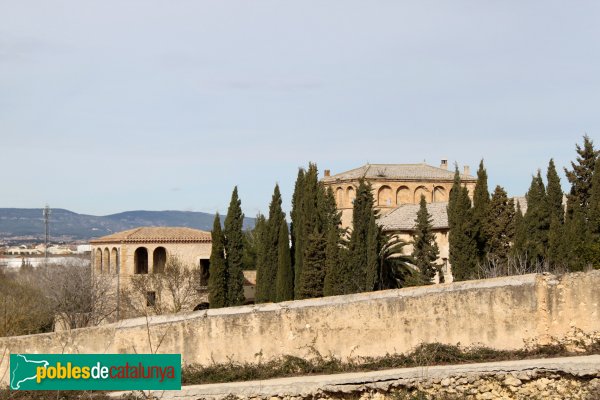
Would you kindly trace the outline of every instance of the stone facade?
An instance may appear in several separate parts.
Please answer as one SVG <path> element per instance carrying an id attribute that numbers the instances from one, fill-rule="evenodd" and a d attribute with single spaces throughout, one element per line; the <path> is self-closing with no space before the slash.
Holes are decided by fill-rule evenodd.
<path id="1" fill-rule="evenodd" d="M 210 232 L 181 227 L 140 227 L 91 240 L 92 250 L 92 268 L 95 278 L 109 282 L 120 294 L 125 292 L 133 276 L 140 275 L 162 273 L 169 257 L 177 257 L 187 268 L 199 268 L 199 279 L 195 303 L 189 311 L 194 307 L 200 308 L 208 306 L 208 282 L 211 250 L 212 244 Z M 254 299 L 255 271 L 245 271 L 245 293 L 247 301 L 251 303 Z M 119 306 L 122 316 L 127 316 L 130 310 L 124 309 L 125 304 L 121 302 Z"/>
<path id="2" fill-rule="evenodd" d="M 447 160 L 442 160 L 439 168 L 424 163 L 420 164 L 368 164 L 359 168 L 333 175 L 326 169 L 323 183 L 333 191 L 338 209 L 341 211 L 343 227 L 351 227 L 353 202 L 359 179 L 364 178 L 371 184 L 375 205 L 381 216 L 378 222 L 385 232 L 395 235 L 408 242 L 412 240 L 417 212 L 421 196 L 425 196 L 429 212 L 433 218 L 433 229 L 440 252 L 438 262 L 442 267 L 442 277 L 436 275 L 435 281 L 439 282 L 441 278 L 446 282 L 452 282 L 452 275 L 449 260 L 448 231 L 449 231 L 446 208 L 454 178 L 454 172 L 449 170 Z M 465 166 L 460 178 L 472 198 L 477 178 L 470 175 L 469 167 Z M 407 253 L 412 252 L 412 245 L 404 247 Z"/>

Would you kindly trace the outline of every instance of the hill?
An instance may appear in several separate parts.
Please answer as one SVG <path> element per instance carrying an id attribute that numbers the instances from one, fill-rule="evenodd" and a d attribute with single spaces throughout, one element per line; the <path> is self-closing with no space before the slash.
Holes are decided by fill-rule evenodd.
<path id="1" fill-rule="evenodd" d="M 208 231 L 212 229 L 214 214 L 199 212 L 177 211 L 130 211 L 103 216 L 80 214 L 64 209 L 56 208 L 51 210 L 50 227 L 50 236 L 52 241 L 82 241 L 116 232 L 141 226 L 178 226 L 194 228 Z M 44 239 L 44 225 L 41 208 L 30 209 L 16 208 L 0 208 L 0 240 L 9 241 L 38 241 Z M 246 218 L 243 226 L 247 229 L 254 227 L 254 218 Z"/>

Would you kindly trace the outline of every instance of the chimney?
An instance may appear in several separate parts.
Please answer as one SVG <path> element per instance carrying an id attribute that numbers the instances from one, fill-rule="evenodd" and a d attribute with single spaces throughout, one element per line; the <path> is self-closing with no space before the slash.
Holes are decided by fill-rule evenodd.
<path id="1" fill-rule="evenodd" d="M 448 160 L 446 159 L 442 159 L 440 164 L 440 168 L 443 169 L 447 170 L 448 168 Z"/>
<path id="2" fill-rule="evenodd" d="M 329 177 L 330 175 L 330 171 L 329 169 L 325 169 L 324 171 L 324 175 L 325 177 Z"/>
<path id="3" fill-rule="evenodd" d="M 465 165 L 464 168 L 464 175 L 470 175 L 470 167 L 467 165 Z"/>

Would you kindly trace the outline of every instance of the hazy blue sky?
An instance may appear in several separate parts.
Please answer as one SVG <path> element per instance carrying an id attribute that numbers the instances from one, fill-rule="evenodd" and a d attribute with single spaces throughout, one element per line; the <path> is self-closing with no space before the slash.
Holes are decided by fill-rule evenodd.
<path id="1" fill-rule="evenodd" d="M 436 166 L 442 156 L 474 168 L 484 156 L 492 186 L 501 183 L 513 196 L 525 193 L 537 168 L 545 168 L 551 156 L 561 168 L 574 158 L 574 146 L 586 132 L 600 144 L 600 1 L 312 1 L 193 0 L 55 1 L 0 0 L 0 207 L 40 207 L 45 204 L 84 213 L 105 214 L 133 209 L 164 210 L 226 211 L 233 185 L 238 185 L 245 213 L 250 216 L 267 209 L 275 181 L 281 184 L 287 210 L 298 166 L 314 161 L 335 173 L 367 163 L 408 163 L 426 161 Z"/>

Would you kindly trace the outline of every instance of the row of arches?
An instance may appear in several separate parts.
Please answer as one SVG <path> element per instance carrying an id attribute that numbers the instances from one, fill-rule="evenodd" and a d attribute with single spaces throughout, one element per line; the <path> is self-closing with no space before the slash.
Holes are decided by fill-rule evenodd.
<path id="1" fill-rule="evenodd" d="M 134 253 L 134 274 L 149 274 L 149 253 L 147 247 L 138 247 Z M 165 247 L 157 247 L 152 254 L 152 262 L 153 260 L 152 269 L 152 273 L 160 273 L 164 272 L 165 267 L 167 258 L 167 253 Z"/>
<path id="2" fill-rule="evenodd" d="M 422 184 L 413 190 L 406 186 L 400 186 L 394 191 L 389 185 L 382 185 L 377 191 L 376 204 L 380 207 L 391 207 L 406 203 L 418 204 L 422 195 L 425 196 L 427 203 L 448 201 L 448 196 L 446 188 L 442 186 L 434 186 L 431 190 Z M 339 208 L 352 207 L 356 194 L 355 189 L 352 185 L 347 187 L 337 187 L 335 191 L 336 202 Z"/>
<path id="3" fill-rule="evenodd" d="M 431 190 L 424 186 L 419 186 L 413 190 L 410 189 L 406 186 L 401 186 L 394 192 L 390 186 L 384 185 L 378 189 L 377 196 L 377 205 L 381 207 L 390 207 L 402 204 L 410 203 L 419 204 L 422 195 L 428 203 L 447 201 L 448 197 L 445 188 L 441 186 L 436 186 Z"/>
<path id="4" fill-rule="evenodd" d="M 104 274 L 118 273 L 119 261 L 119 253 L 118 249 L 114 247 L 110 250 L 108 247 L 103 249 L 99 248 L 95 250 L 95 258 L 94 263 L 97 273 Z"/>

